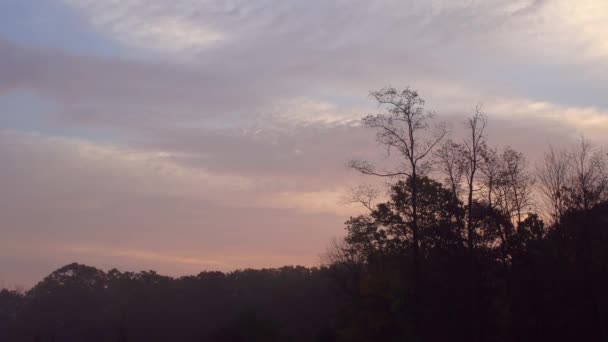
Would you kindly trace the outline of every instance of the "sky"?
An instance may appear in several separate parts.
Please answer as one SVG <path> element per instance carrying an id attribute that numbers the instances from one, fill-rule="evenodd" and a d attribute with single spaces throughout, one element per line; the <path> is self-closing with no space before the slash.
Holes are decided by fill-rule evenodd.
<path id="1" fill-rule="evenodd" d="M 608 3 L 604 0 L 377 0 L 172 0 L 1 0 L 0 15 L 0 286 L 30 286 L 58 267 L 76 261 L 105 269 L 148 270 L 175 276 L 215 270 L 319 264 L 319 257 L 332 238 L 344 235 L 344 221 L 361 210 L 342 201 L 349 188 L 370 180 L 344 167 L 351 158 L 385 159 L 371 132 L 360 125 L 361 117 L 379 110 L 367 94 L 388 85 L 417 89 L 440 120 L 450 122 L 457 136 L 460 123 L 480 104 L 489 117 L 488 139 L 492 145 L 509 145 L 526 153 L 531 161 L 550 145 L 568 145 L 582 135 L 600 145 L 608 143 Z"/>

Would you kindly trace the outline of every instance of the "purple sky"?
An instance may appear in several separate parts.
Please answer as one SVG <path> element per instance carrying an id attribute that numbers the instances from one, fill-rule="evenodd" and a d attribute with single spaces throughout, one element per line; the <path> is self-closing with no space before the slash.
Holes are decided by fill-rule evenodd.
<path id="1" fill-rule="evenodd" d="M 456 137 L 462 120 L 480 102 L 489 116 L 489 143 L 524 150 L 532 162 L 549 144 L 566 146 L 582 134 L 599 145 L 608 144 L 608 2 L 601 0 L 471 0 L 367 1 L 288 0 L 4 0 L 0 5 L 0 286 L 31 285 L 56 268 L 73 261 L 128 270 L 154 269 L 169 275 L 193 274 L 203 270 L 230 270 L 247 267 L 271 267 L 289 264 L 315 265 L 331 238 L 343 235 L 343 221 L 360 210 L 341 201 L 349 187 L 369 180 L 346 169 L 345 162 L 354 157 L 383 158 L 370 132 L 358 126 L 360 117 L 377 110 L 366 94 L 385 85 L 417 88 L 439 119 L 452 123 Z"/>

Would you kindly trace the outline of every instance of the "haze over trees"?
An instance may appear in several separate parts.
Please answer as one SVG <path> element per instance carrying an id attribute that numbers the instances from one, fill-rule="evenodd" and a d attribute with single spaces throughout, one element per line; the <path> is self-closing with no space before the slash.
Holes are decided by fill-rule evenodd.
<path id="1" fill-rule="evenodd" d="M 234 271 L 230 273 L 211 272 L 175 279 L 148 272 L 107 272 L 74 263 L 55 271 L 26 293 L 0 291 L 0 341 L 435 341 L 608 341 L 608 161 L 606 153 L 584 138 L 566 151 L 547 146 L 545 155 L 539 161 L 528 161 L 523 153 L 508 146 L 493 147 L 486 129 L 492 122 L 478 105 L 462 125 L 466 133 L 462 138 L 451 137 L 445 125 L 437 122 L 416 90 L 388 87 L 371 93 L 382 112 L 364 117 L 363 124 L 376 132 L 376 140 L 394 163 L 385 168 L 363 160 L 350 161 L 349 166 L 357 172 L 386 180 L 386 189 L 361 187 L 351 197 L 368 209 L 367 213 L 347 219 L 345 239 L 335 241 L 326 252 L 323 265 L 317 268 L 287 267 L 276 269 Z"/>

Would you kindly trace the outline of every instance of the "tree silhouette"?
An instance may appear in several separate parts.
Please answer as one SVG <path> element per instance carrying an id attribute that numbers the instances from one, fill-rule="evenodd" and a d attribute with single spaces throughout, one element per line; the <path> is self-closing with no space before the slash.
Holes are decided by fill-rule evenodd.
<path id="1" fill-rule="evenodd" d="M 388 171 L 379 171 L 369 162 L 358 160 L 350 161 L 349 166 L 362 174 L 383 177 L 400 178 L 407 177 L 411 191 L 411 222 L 410 226 L 412 237 L 413 269 L 415 301 L 421 300 L 417 293 L 422 290 L 420 283 L 421 262 L 420 249 L 420 237 L 418 211 L 418 176 L 428 171 L 433 150 L 439 144 L 446 134 L 444 126 L 438 126 L 436 132 L 429 135 L 430 123 L 433 114 L 423 108 L 425 101 L 417 92 L 408 88 L 401 90 L 392 87 L 388 87 L 369 93 L 381 107 L 386 108 L 386 113 L 367 115 L 363 120 L 364 125 L 377 131 L 376 140 L 381 144 L 385 146 L 389 154 L 393 151 L 397 152 L 399 157 L 399 167 Z M 419 302 L 415 306 L 420 306 Z"/>

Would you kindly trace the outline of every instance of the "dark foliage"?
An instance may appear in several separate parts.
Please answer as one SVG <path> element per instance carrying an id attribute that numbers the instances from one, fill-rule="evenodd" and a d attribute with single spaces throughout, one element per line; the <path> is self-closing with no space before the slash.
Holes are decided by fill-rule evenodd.
<path id="1" fill-rule="evenodd" d="M 0 292 L 0 336 L 2 341 L 122 341 L 295 341 L 315 341 L 318 336 L 326 336 L 327 324 L 335 314 L 335 296 L 330 294 L 331 286 L 327 269 L 309 269 L 301 267 L 285 267 L 278 269 L 246 270 L 229 273 L 205 272 L 198 275 L 174 279 L 151 272 L 123 273 L 116 270 L 105 272 L 81 264 L 70 264 L 52 273 L 24 295 L 6 291 Z"/>
<path id="2" fill-rule="evenodd" d="M 483 203 L 475 203 L 476 240 L 472 255 L 465 240 L 462 204 L 452 203 L 447 191 L 430 179 L 421 178 L 419 182 L 422 243 L 422 290 L 414 294 L 412 287 L 411 253 L 407 207 L 402 206 L 410 197 L 408 187 L 399 182 L 393 185 L 389 202 L 380 204 L 369 214 L 348 220 L 346 244 L 340 247 L 342 257 L 337 264 L 342 264 L 345 274 L 337 278 L 350 296 L 345 303 L 337 330 L 343 341 L 443 341 L 450 340 L 469 341 L 477 339 L 484 341 L 606 341 L 608 291 L 608 203 L 604 202 L 587 211 L 572 209 L 557 224 L 547 228 L 537 215 L 531 213 L 519 224 Z M 417 300 L 424 305 L 415 312 L 412 303 Z"/>

